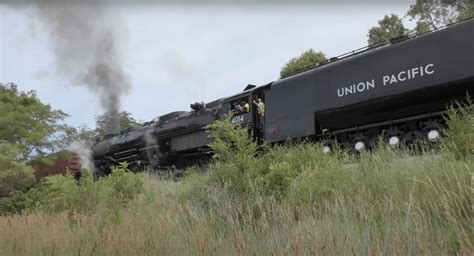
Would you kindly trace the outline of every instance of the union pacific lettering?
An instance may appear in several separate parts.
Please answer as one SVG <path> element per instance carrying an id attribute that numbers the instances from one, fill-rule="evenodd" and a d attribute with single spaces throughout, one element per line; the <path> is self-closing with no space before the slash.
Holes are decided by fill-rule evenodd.
<path id="1" fill-rule="evenodd" d="M 385 75 L 381 79 L 383 86 L 387 86 L 395 84 L 414 79 L 418 79 L 424 76 L 433 75 L 435 72 L 435 64 L 428 64 L 426 65 L 417 67 L 405 70 L 400 71 L 396 73 Z M 339 98 L 360 93 L 365 93 L 365 92 L 376 88 L 376 79 L 371 79 L 366 81 L 362 81 L 354 84 L 337 89 L 337 94 Z"/>
<path id="2" fill-rule="evenodd" d="M 429 64 L 425 66 L 416 67 L 411 69 L 401 71 L 395 74 L 392 74 L 383 76 L 383 84 L 384 86 L 405 81 L 422 77 L 425 75 L 430 75 L 434 74 L 434 64 Z"/>
<path id="3" fill-rule="evenodd" d="M 339 88 L 337 90 L 338 97 L 342 97 L 348 95 L 362 92 L 370 90 L 371 88 L 375 88 L 375 81 L 373 78 L 372 80 L 363 82 L 360 82 L 356 84 L 353 84 L 347 87 Z"/>

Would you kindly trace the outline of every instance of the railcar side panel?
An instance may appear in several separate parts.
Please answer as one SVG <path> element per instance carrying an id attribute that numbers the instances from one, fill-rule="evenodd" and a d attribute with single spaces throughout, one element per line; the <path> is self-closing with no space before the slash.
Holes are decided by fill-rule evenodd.
<path id="1" fill-rule="evenodd" d="M 276 82 L 265 95 L 267 108 L 265 142 L 273 142 L 312 135 L 323 129 L 337 129 L 365 124 L 383 119 L 388 120 L 401 117 L 410 113 L 438 111 L 442 109 L 449 100 L 459 98 L 472 91 L 474 75 L 474 19 L 448 28 L 413 39 L 367 51 Z"/>

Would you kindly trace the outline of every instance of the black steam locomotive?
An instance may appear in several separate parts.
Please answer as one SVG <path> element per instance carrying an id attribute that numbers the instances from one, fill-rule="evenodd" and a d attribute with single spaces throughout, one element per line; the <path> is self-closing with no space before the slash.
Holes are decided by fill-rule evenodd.
<path id="1" fill-rule="evenodd" d="M 448 104 L 454 100 L 463 100 L 467 93 L 471 95 L 474 87 L 474 18 L 434 32 L 411 38 L 403 37 L 392 39 L 390 43 L 364 48 L 329 60 L 314 68 L 262 86 L 248 85 L 242 93 L 203 104 L 193 104 L 190 112 L 177 111 L 161 116 L 137 129 L 126 129 L 117 134 L 107 136 L 93 148 L 93 159 L 99 173 L 106 174 L 111 166 L 124 161 L 130 162 L 132 170 L 139 170 L 146 166 L 159 169 L 178 168 L 206 161 L 213 153 L 208 146 L 210 139 L 202 128 L 208 124 L 234 110 L 233 122 L 249 128 L 257 140 L 267 143 L 277 143 L 296 138 L 309 138 L 328 141 L 330 137 L 343 147 L 358 151 L 371 147 L 379 136 L 383 135 L 387 143 L 394 145 L 405 142 L 410 143 L 420 139 L 437 140 L 443 127 L 442 115 Z M 259 116 L 253 101 L 258 98 L 262 99 L 266 109 L 264 117 Z M 236 103 L 247 102 L 252 106 L 249 112 L 235 111 Z M 329 143 L 323 150 L 330 151 Z"/>

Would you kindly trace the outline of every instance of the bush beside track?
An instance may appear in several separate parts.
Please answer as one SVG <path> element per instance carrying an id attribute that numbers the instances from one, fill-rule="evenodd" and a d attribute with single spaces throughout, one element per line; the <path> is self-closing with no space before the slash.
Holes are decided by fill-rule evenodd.
<path id="1" fill-rule="evenodd" d="M 91 175 L 85 175 L 78 184 L 71 175 L 47 177 L 42 184 L 19 195 L 25 204 L 20 213 L 0 217 L 0 247 L 4 255 L 47 254 L 115 254 L 119 255 L 194 254 L 206 255 L 259 254 L 312 254 L 321 255 L 358 254 L 437 255 L 468 254 L 474 250 L 474 232 L 472 228 L 472 181 L 474 166 L 474 114 L 471 108 L 451 108 L 447 122 L 450 128 L 437 147 L 417 147 L 417 153 L 407 149 L 396 149 L 380 144 L 375 151 L 354 155 L 339 150 L 329 155 L 322 152 L 322 145 L 304 143 L 282 146 L 267 146 L 260 148 L 250 140 L 248 133 L 224 121 L 216 122 L 209 127 L 210 134 L 216 138 L 211 146 L 216 150 L 216 159 L 204 170 L 196 168 L 187 171 L 185 178 L 177 182 L 149 174 L 132 175 L 125 164 L 117 167 L 109 177 L 93 182 Z"/>

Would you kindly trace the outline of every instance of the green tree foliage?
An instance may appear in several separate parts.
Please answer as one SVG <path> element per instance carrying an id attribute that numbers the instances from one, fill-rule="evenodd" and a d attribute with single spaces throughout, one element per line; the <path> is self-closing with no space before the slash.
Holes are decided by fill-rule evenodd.
<path id="1" fill-rule="evenodd" d="M 371 28 L 368 33 L 368 44 L 371 45 L 388 42 L 390 39 L 398 37 L 406 34 L 408 30 L 404 26 L 402 20 L 394 14 L 389 15 L 385 15 L 384 18 L 378 21 L 378 26 Z"/>
<path id="2" fill-rule="evenodd" d="M 20 147 L 2 140 L 0 140 L 0 215 L 12 212 L 18 212 L 25 208 L 26 204 L 26 198 L 25 193 L 36 184 L 35 176 L 31 167 L 27 166 L 23 163 L 16 160 L 17 155 L 20 153 Z"/>
<path id="3" fill-rule="evenodd" d="M 4 141 L 0 141 L 0 197 L 7 197 L 11 195 L 16 192 L 25 192 L 34 185 L 35 179 L 32 169 L 24 164 L 15 160 L 16 157 L 20 151 L 18 147 L 14 145 Z"/>
<path id="4" fill-rule="evenodd" d="M 94 131 L 96 135 L 95 136 L 103 137 L 107 132 L 107 126 L 110 121 L 110 116 L 106 113 L 104 113 L 104 114 L 96 116 L 96 127 Z M 118 114 L 120 118 L 120 128 L 122 129 L 138 127 L 142 123 L 132 117 L 132 114 L 126 111 L 123 111 Z M 83 133 L 82 136 L 87 136 L 89 135 Z M 88 131 L 83 130 L 83 132 L 89 133 L 88 132 Z"/>
<path id="5" fill-rule="evenodd" d="M 312 49 L 309 49 L 301 54 L 301 55 L 290 60 L 281 68 L 280 75 L 281 79 L 289 76 L 292 74 L 305 70 L 309 68 L 314 67 L 320 63 L 326 61 L 326 55 L 322 52 L 317 52 Z"/>
<path id="6" fill-rule="evenodd" d="M 85 143 L 85 146 L 90 147 L 95 143 L 98 138 L 100 138 L 97 131 L 89 128 L 85 125 L 81 125 L 83 126 L 75 127 L 67 127 L 62 131 L 64 132 L 63 137 L 61 140 L 63 147 L 64 148 L 70 145 L 74 142 L 77 141 L 81 141 Z"/>
<path id="7" fill-rule="evenodd" d="M 428 32 L 432 29 L 429 23 L 424 21 L 417 21 L 416 26 L 414 29 L 415 34 L 419 34 L 417 35 L 423 34 Z"/>
<path id="8" fill-rule="evenodd" d="M 37 97 L 35 91 L 23 92 L 18 90 L 16 84 L 0 84 L 0 139 L 18 146 L 19 150 L 18 158 L 23 160 L 28 159 L 35 155 L 41 155 L 56 150 L 58 146 L 58 135 L 65 126 L 61 122 L 68 115 L 62 111 L 53 109 L 49 104 L 43 104 Z"/>
<path id="9" fill-rule="evenodd" d="M 52 109 L 50 105 L 42 103 L 37 97 L 35 91 L 24 92 L 18 90 L 16 84 L 0 84 L 0 200 L 0 212 L 16 212 L 26 207 L 26 198 L 25 194 L 37 183 L 32 168 L 26 165 L 24 161 L 36 158 L 42 158 L 49 153 L 57 151 L 63 147 L 61 139 L 67 126 L 61 123 L 67 115 L 63 111 Z"/>
<path id="10" fill-rule="evenodd" d="M 78 127 L 74 127 L 68 126 L 63 128 L 63 133 L 60 140 L 62 145 L 64 149 L 65 148 L 72 143 L 76 141 L 80 141 L 84 142 L 85 146 L 90 147 L 98 140 L 102 138 L 106 135 L 107 131 L 107 126 L 110 120 L 110 116 L 106 113 L 95 116 L 96 124 L 96 128 L 92 129 L 84 125 Z M 131 113 L 124 111 L 119 113 L 120 121 L 120 129 L 134 128 L 142 125 L 143 124 L 132 117 Z"/>
<path id="11" fill-rule="evenodd" d="M 457 20 L 462 20 L 474 17 L 474 1 L 470 0 L 467 0 L 463 1 L 459 1 L 459 6 L 461 7 L 458 15 Z"/>
<path id="12" fill-rule="evenodd" d="M 436 29 L 442 26 L 464 19 L 474 16 L 474 1 L 470 0 L 416 0 L 415 4 L 411 5 L 407 13 L 412 19 L 417 21 L 416 32 L 421 33 L 425 32 L 428 30 Z"/>
<path id="13" fill-rule="evenodd" d="M 85 146 L 90 147 L 98 140 L 102 138 L 106 134 L 108 122 L 110 121 L 110 116 L 105 113 L 104 114 L 95 116 L 96 122 L 96 128 L 92 129 L 84 125 L 77 127 L 73 127 L 69 126 L 64 128 L 60 141 L 61 141 L 61 145 L 65 148 L 72 143 L 76 141 L 80 141 L 84 142 Z M 140 126 L 141 122 L 138 121 L 132 117 L 131 113 L 124 111 L 120 113 L 119 112 L 121 129 L 132 128 Z"/>

